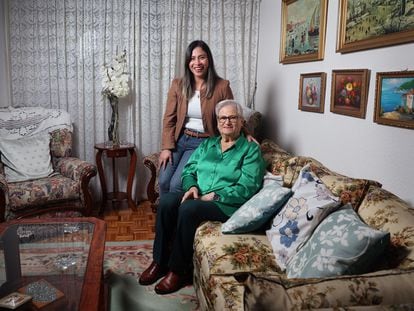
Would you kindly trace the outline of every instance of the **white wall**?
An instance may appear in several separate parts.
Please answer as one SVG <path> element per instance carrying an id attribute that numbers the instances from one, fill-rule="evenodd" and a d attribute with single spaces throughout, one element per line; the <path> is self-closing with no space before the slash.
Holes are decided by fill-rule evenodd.
<path id="1" fill-rule="evenodd" d="M 5 1 L 0 1 L 0 107 L 7 107 L 9 104 L 9 92 L 7 68 L 6 63 L 7 57 L 6 53 L 5 32 Z"/>
<path id="2" fill-rule="evenodd" d="M 384 188 L 394 193 L 414 206 L 414 130 L 381 125 L 373 123 L 376 72 L 389 71 L 414 70 L 414 47 L 413 43 L 344 54 L 335 53 L 338 12 L 338 1 L 329 1 L 328 10 L 325 56 L 323 61 L 281 65 L 279 61 L 281 18 L 281 0 L 262 0 L 261 5 L 260 35 L 258 65 L 258 85 L 256 97 L 256 109 L 262 112 L 266 119 L 266 136 L 271 138 L 282 147 L 295 154 L 314 157 L 332 170 L 353 177 L 367 178 L 381 182 Z M 371 73 L 366 118 L 362 119 L 331 113 L 330 108 L 331 74 L 333 69 L 361 69 L 363 68 L 371 69 Z M 298 111 L 299 79 L 301 73 L 323 71 L 327 73 L 325 108 L 325 114 Z"/>

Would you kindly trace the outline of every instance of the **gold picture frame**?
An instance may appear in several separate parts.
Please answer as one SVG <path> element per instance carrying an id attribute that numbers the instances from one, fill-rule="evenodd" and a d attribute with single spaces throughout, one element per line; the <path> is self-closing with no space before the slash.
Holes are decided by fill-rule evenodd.
<path id="1" fill-rule="evenodd" d="M 403 13 L 414 9 L 414 3 L 402 1 L 383 1 L 380 6 L 377 1 L 368 1 L 358 4 L 353 0 L 341 0 L 339 3 L 339 20 L 336 52 L 344 53 L 406 43 L 414 41 L 414 25 L 411 21 L 412 17 Z"/>
<path id="2" fill-rule="evenodd" d="M 324 57 L 327 9 L 327 0 L 282 0 L 281 38 L 279 62 L 284 64 L 301 62 L 322 60 Z"/>
<path id="3" fill-rule="evenodd" d="M 376 81 L 374 121 L 379 124 L 387 125 L 405 128 L 414 129 L 414 71 L 402 71 L 398 72 L 378 72 L 376 75 Z"/>
<path id="4" fill-rule="evenodd" d="M 334 113 L 360 118 L 365 118 L 369 84 L 370 71 L 367 69 L 350 69 L 346 70 L 333 70 L 332 73 L 331 98 L 331 105 L 330 110 Z"/>
<path id="5" fill-rule="evenodd" d="M 299 100 L 299 104 L 298 109 L 304 111 L 323 113 L 324 111 L 325 98 L 326 84 L 326 72 L 316 72 L 314 73 L 306 73 L 300 75 Z"/>

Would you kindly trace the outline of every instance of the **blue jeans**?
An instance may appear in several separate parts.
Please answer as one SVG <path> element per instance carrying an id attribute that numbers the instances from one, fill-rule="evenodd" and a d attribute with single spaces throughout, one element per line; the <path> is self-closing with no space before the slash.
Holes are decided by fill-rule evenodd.
<path id="1" fill-rule="evenodd" d="M 168 163 L 164 168 L 160 167 L 159 177 L 158 179 L 159 185 L 160 198 L 164 194 L 170 192 L 182 192 L 181 175 L 184 167 L 193 152 L 205 138 L 198 138 L 189 136 L 182 134 L 179 138 L 177 142 L 176 147 L 172 152 L 172 164 Z"/>

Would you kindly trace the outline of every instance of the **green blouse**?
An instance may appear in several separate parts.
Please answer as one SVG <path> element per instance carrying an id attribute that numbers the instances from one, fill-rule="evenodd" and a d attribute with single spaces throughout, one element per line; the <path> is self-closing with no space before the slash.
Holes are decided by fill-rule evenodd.
<path id="1" fill-rule="evenodd" d="M 265 164 L 261 154 L 260 146 L 253 142 L 248 142 L 245 136 L 242 133 L 234 145 L 223 153 L 221 150 L 221 136 L 212 137 L 207 139 L 194 151 L 184 169 L 182 175 L 182 184 L 184 191 L 188 191 L 192 186 L 198 187 L 200 196 L 215 191 L 220 197 L 219 201 L 214 201 L 226 215 L 231 216 L 239 207 L 253 196 L 258 191 L 262 184 L 265 168 Z"/>

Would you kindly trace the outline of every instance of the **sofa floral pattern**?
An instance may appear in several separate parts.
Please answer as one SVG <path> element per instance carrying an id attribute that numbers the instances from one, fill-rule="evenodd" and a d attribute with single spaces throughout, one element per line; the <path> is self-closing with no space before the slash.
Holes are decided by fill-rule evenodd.
<path id="1" fill-rule="evenodd" d="M 367 224 L 377 229 L 387 231 L 391 233 L 391 247 L 387 254 L 383 264 L 393 266 L 397 266 L 402 269 L 414 269 L 414 208 L 410 208 L 406 203 L 395 195 L 384 189 L 372 186 L 371 185 L 359 209 L 359 215 Z"/>
<path id="2" fill-rule="evenodd" d="M 381 184 L 374 181 L 358 178 L 351 178 L 333 172 L 314 159 L 292 156 L 271 141 L 265 140 L 262 144 L 262 153 L 268 164 L 267 170 L 284 177 L 284 185 L 293 185 L 301 168 L 311 162 L 312 169 L 333 193 L 341 198 L 342 203 L 351 203 L 353 208 L 365 223 L 376 229 L 390 232 L 391 245 L 381 260 L 377 263 L 372 272 L 360 275 L 345 275 L 336 277 L 301 279 L 289 279 L 276 264 L 271 247 L 264 232 L 244 234 L 221 234 L 221 223 L 207 222 L 200 226 L 196 233 L 194 247 L 194 283 L 201 310 L 336 310 L 414 310 L 414 209 L 395 195 L 381 188 Z"/>

